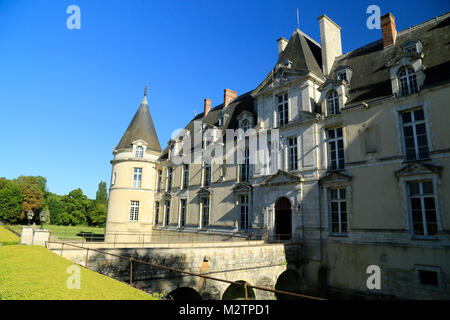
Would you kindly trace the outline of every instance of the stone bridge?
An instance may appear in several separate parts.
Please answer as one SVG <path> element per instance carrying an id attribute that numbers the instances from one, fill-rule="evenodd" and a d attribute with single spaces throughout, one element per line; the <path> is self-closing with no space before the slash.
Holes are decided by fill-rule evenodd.
<path id="1" fill-rule="evenodd" d="M 192 246 L 185 244 L 175 244 L 169 247 L 163 247 L 156 245 L 138 248 L 113 248 L 105 244 L 100 243 L 84 244 L 83 249 L 65 245 L 61 251 L 61 244 L 55 243 L 48 243 L 49 249 L 59 255 L 81 265 L 85 265 L 87 256 L 87 268 L 128 283 L 130 279 L 130 261 L 90 250 L 88 254 L 86 248 L 91 248 L 103 252 L 137 259 L 173 268 L 236 282 L 244 282 L 254 285 L 268 288 L 300 293 L 303 285 L 301 274 L 301 244 L 269 244 L 262 241 L 244 241 L 234 243 L 220 243 L 212 247 L 210 243 L 203 245 L 199 243 Z M 133 261 L 132 266 L 132 284 L 146 291 L 170 294 L 175 299 L 210 299 L 219 300 L 242 299 L 245 295 L 243 286 L 236 285 L 190 275 L 183 274 L 154 267 Z M 253 299 L 275 299 L 275 294 L 271 292 L 248 288 L 248 298 Z M 277 299 L 293 298 L 285 295 L 277 294 Z"/>

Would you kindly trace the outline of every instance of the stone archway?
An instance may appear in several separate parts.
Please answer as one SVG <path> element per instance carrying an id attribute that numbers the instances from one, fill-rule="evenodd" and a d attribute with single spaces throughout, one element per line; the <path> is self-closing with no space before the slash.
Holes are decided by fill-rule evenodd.
<path id="1" fill-rule="evenodd" d="M 185 300 L 192 301 L 199 300 L 203 300 L 201 296 L 196 290 L 189 287 L 181 287 L 172 291 L 168 296 L 172 298 L 174 300 Z"/>
<path id="2" fill-rule="evenodd" d="M 277 290 L 296 293 L 301 293 L 301 278 L 297 271 L 290 269 L 288 269 L 279 276 L 275 285 L 275 289 Z M 300 300 L 301 298 L 284 294 L 275 293 L 277 300 Z"/>
<path id="3" fill-rule="evenodd" d="M 223 294 L 222 299 L 223 300 L 245 300 L 245 290 L 244 286 L 235 284 L 230 284 L 227 288 Z M 247 287 L 247 295 L 249 300 L 255 300 L 255 294 L 253 288 L 249 287 Z M 234 282 L 245 284 L 243 283 L 247 283 L 248 282 L 241 280 L 237 281 Z"/>
<path id="4" fill-rule="evenodd" d="M 291 204 L 288 198 L 284 197 L 280 197 L 276 202 L 275 207 L 275 233 L 277 237 L 281 240 L 290 240 L 292 236 L 292 215 Z"/>

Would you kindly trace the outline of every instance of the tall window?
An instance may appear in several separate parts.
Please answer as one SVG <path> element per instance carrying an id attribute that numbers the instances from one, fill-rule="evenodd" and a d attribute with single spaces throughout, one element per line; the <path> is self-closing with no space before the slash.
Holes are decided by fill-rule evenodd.
<path id="1" fill-rule="evenodd" d="M 173 172 L 173 168 L 172 167 L 168 167 L 167 174 L 167 191 L 171 191 L 172 185 Z"/>
<path id="2" fill-rule="evenodd" d="M 410 160 L 427 159 L 429 155 L 427 136 L 426 126 L 425 122 L 423 109 L 419 109 L 413 111 L 405 112 L 401 114 L 402 118 L 402 125 L 406 160 Z"/>
<path id="3" fill-rule="evenodd" d="M 138 221 L 139 211 L 139 201 L 130 201 L 130 214 L 129 221 Z"/>
<path id="4" fill-rule="evenodd" d="M 248 181 L 249 177 L 249 149 L 245 149 L 244 152 L 244 161 L 240 166 L 240 181 Z"/>
<path id="5" fill-rule="evenodd" d="M 181 214 L 180 221 L 180 226 L 185 226 L 186 221 L 187 201 L 186 199 L 181 199 L 180 202 L 180 216 Z"/>
<path id="6" fill-rule="evenodd" d="M 333 114 L 338 114 L 339 112 L 339 99 L 338 94 L 336 91 L 332 91 L 332 92 L 328 94 L 327 99 L 327 109 L 328 115 Z"/>
<path id="7" fill-rule="evenodd" d="M 159 217 L 160 207 L 159 207 L 160 205 L 158 201 L 156 201 L 155 204 L 155 225 L 159 224 Z"/>
<path id="8" fill-rule="evenodd" d="M 117 176 L 116 173 L 117 172 L 114 172 L 112 178 L 112 180 L 111 185 L 115 185 Z"/>
<path id="9" fill-rule="evenodd" d="M 347 233 L 347 217 L 346 194 L 346 189 L 329 189 L 330 206 L 331 220 L 331 233 Z"/>
<path id="10" fill-rule="evenodd" d="M 204 186 L 209 186 L 211 183 L 211 164 L 205 162 L 204 165 Z"/>
<path id="11" fill-rule="evenodd" d="M 247 230 L 249 225 L 249 220 L 248 222 L 249 215 L 248 196 L 249 195 L 241 195 L 240 198 L 240 229 L 245 230 Z"/>
<path id="12" fill-rule="evenodd" d="M 400 87 L 400 92 L 402 96 L 408 95 L 411 94 L 418 92 L 418 89 L 416 75 L 414 71 L 411 67 L 405 67 L 400 70 L 398 74 L 398 79 Z"/>
<path id="13" fill-rule="evenodd" d="M 135 157 L 138 158 L 143 158 L 143 154 L 144 150 L 142 146 L 137 146 L 136 149 Z"/>
<path id="14" fill-rule="evenodd" d="M 134 168 L 133 179 L 133 188 L 141 188 L 142 176 L 142 168 Z"/>
<path id="15" fill-rule="evenodd" d="M 298 161 L 297 156 L 298 158 L 297 138 L 295 137 L 293 138 L 289 138 L 288 141 L 288 158 L 289 156 L 288 162 L 289 166 L 289 170 L 294 171 L 298 169 Z"/>
<path id="16" fill-rule="evenodd" d="M 428 236 L 437 234 L 437 220 L 433 185 L 431 181 L 426 181 L 422 182 L 412 182 L 408 184 L 410 203 L 410 208 L 412 217 L 413 229 L 413 235 L 419 235 Z"/>
<path id="17" fill-rule="evenodd" d="M 183 189 L 187 188 L 189 185 L 189 164 L 184 164 L 183 167 Z"/>
<path id="18" fill-rule="evenodd" d="M 202 226 L 203 228 L 208 226 L 209 224 L 209 198 L 202 198 Z"/>
<path id="19" fill-rule="evenodd" d="M 162 190 L 161 189 L 162 177 L 162 170 L 158 170 L 158 174 L 157 187 L 158 191 Z"/>
<path id="20" fill-rule="evenodd" d="M 332 129 L 327 131 L 328 139 L 329 169 L 332 170 L 344 169 L 344 152 L 343 133 L 342 128 Z"/>
<path id="21" fill-rule="evenodd" d="M 278 102 L 277 104 L 278 108 L 278 125 L 280 126 L 284 125 L 288 123 L 288 95 L 289 94 L 285 93 L 277 96 Z"/>
<path id="22" fill-rule="evenodd" d="M 170 200 L 168 200 L 167 202 L 166 200 L 165 207 L 165 224 L 166 226 L 169 225 L 170 221 Z"/>

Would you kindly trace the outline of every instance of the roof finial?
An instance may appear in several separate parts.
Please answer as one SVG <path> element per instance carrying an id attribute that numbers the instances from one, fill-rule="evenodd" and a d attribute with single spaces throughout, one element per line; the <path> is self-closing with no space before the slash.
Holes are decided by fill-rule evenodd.
<path id="1" fill-rule="evenodd" d="M 299 30 L 299 10 L 297 7 L 297 27 Z"/>
<path id="2" fill-rule="evenodd" d="M 147 85 L 145 85 L 144 96 L 147 96 Z"/>

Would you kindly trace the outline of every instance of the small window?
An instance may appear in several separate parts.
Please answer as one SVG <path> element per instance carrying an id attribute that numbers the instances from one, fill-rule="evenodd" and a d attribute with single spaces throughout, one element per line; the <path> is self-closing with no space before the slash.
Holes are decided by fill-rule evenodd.
<path id="1" fill-rule="evenodd" d="M 434 271 L 424 270 L 418 270 L 420 283 L 426 285 L 437 286 L 439 285 L 438 276 L 438 272 Z"/>
<path id="2" fill-rule="evenodd" d="M 171 167 L 169 167 L 167 173 L 167 191 L 171 191 L 172 187 L 173 168 Z"/>
<path id="3" fill-rule="evenodd" d="M 224 116 L 222 115 L 220 115 L 218 119 L 218 126 L 221 127 L 224 125 Z"/>
<path id="4" fill-rule="evenodd" d="M 183 167 L 183 189 L 186 189 L 189 185 L 189 164 L 184 164 Z"/>
<path id="5" fill-rule="evenodd" d="M 162 170 L 158 170 L 158 175 L 157 186 L 157 190 L 159 191 L 161 190 L 162 176 Z"/>
<path id="6" fill-rule="evenodd" d="M 241 172 L 240 177 L 240 181 L 243 182 L 248 181 L 249 177 L 249 149 L 245 149 L 244 152 L 244 161 L 240 166 Z"/>
<path id="7" fill-rule="evenodd" d="M 249 122 L 246 118 L 242 123 L 242 128 L 245 134 L 248 130 L 249 128 Z"/>
<path id="8" fill-rule="evenodd" d="M 139 201 L 131 201 L 130 204 L 130 215 L 129 220 L 132 221 L 138 221 L 139 211 Z"/>
<path id="9" fill-rule="evenodd" d="M 337 114 L 340 112 L 339 109 L 339 97 L 337 92 L 333 90 L 333 91 L 328 94 L 327 99 L 327 109 L 328 115 Z"/>
<path id="10" fill-rule="evenodd" d="M 418 88 L 416 76 L 415 71 L 410 67 L 404 67 L 399 71 L 398 76 L 400 91 L 401 96 L 404 96 L 416 93 L 418 92 Z"/>
<path id="11" fill-rule="evenodd" d="M 341 71 L 343 72 L 339 72 L 337 75 L 337 78 L 340 80 L 348 81 L 347 79 L 347 75 L 346 71 Z"/>
<path id="12" fill-rule="evenodd" d="M 144 150 L 142 146 L 137 146 L 136 149 L 135 157 L 138 158 L 143 158 L 143 156 Z"/>

